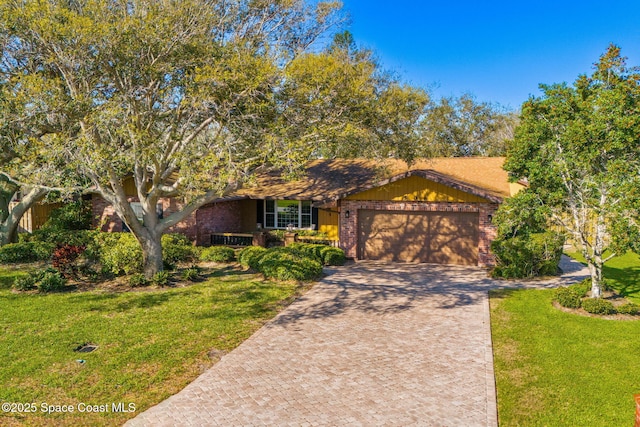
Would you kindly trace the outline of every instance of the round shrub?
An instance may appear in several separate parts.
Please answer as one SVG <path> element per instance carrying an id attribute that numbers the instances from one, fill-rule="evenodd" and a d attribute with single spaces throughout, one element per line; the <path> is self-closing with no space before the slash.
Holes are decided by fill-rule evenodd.
<path id="1" fill-rule="evenodd" d="M 245 267 L 249 267 L 255 270 L 259 269 L 258 268 L 258 263 L 263 255 L 267 252 L 267 249 L 257 246 L 250 246 L 240 251 L 237 258 L 239 263 Z"/>
<path id="2" fill-rule="evenodd" d="M 13 285 L 14 289 L 21 291 L 27 291 L 32 290 L 36 288 L 36 284 L 35 280 L 33 276 L 29 274 L 23 275 L 16 278 Z"/>
<path id="3" fill-rule="evenodd" d="M 317 260 L 307 256 L 301 255 L 296 250 L 292 250 L 288 248 L 272 248 L 259 258 L 257 269 L 261 272 L 268 278 L 274 278 L 280 280 L 288 280 L 309 281 L 318 278 L 322 273 L 322 265 Z"/>
<path id="4" fill-rule="evenodd" d="M 194 261 L 195 255 L 195 249 L 187 237 L 181 234 L 173 233 L 162 235 L 161 240 L 163 256 L 163 262 L 168 265 L 172 266 L 180 262 Z"/>
<path id="5" fill-rule="evenodd" d="M 568 308 L 580 308 L 581 304 L 581 295 L 573 289 L 566 287 L 561 287 L 557 289 L 556 288 L 554 300 L 558 302 L 562 306 Z"/>
<path id="6" fill-rule="evenodd" d="M 321 251 L 322 256 L 323 264 L 329 266 L 340 266 L 345 264 L 346 258 L 345 254 L 343 250 L 335 247 L 325 246 Z"/>
<path id="7" fill-rule="evenodd" d="M 128 281 L 130 286 L 133 287 L 138 287 L 147 286 L 148 284 L 148 280 L 143 273 L 135 273 L 128 277 Z"/>
<path id="8" fill-rule="evenodd" d="M 582 300 L 582 308 L 586 311 L 593 314 L 599 314 L 603 315 L 614 314 L 616 311 L 612 303 L 609 301 L 599 298 L 589 298 Z"/>
<path id="9" fill-rule="evenodd" d="M 287 246 L 287 249 L 299 252 L 320 262 L 324 265 L 343 265 L 346 260 L 345 254 L 343 250 L 338 248 L 322 244 L 300 243 L 295 243 Z"/>
<path id="10" fill-rule="evenodd" d="M 14 263 L 22 263 L 47 260 L 51 258 L 55 245 L 47 242 L 21 242 L 17 243 L 7 244 L 0 248 L 0 263 L 5 263 L 9 264 Z"/>
<path id="11" fill-rule="evenodd" d="M 328 246 L 319 244 L 305 243 L 294 243 L 287 246 L 287 249 L 291 251 L 295 251 L 303 255 L 314 259 L 322 263 L 323 258 L 322 254 L 322 250 Z"/>
<path id="12" fill-rule="evenodd" d="M 575 291 L 581 297 L 585 297 L 589 291 L 590 291 L 592 286 L 591 280 L 592 279 L 588 278 L 582 281 L 575 284 L 569 286 L 569 288 Z"/>
<path id="13" fill-rule="evenodd" d="M 101 262 L 103 271 L 117 275 L 126 274 L 128 275 L 142 271 L 142 250 L 139 243 L 131 233 L 100 233 L 95 240 L 98 247 L 99 261 Z"/>
<path id="14" fill-rule="evenodd" d="M 630 302 L 625 304 L 624 304 L 617 307 L 617 312 L 621 314 L 633 315 L 637 315 L 640 314 L 640 305 Z"/>
<path id="15" fill-rule="evenodd" d="M 235 258 L 235 251 L 229 247 L 221 246 L 211 246 L 213 247 L 204 248 L 200 255 L 200 261 L 206 261 L 224 263 L 232 262 Z"/>

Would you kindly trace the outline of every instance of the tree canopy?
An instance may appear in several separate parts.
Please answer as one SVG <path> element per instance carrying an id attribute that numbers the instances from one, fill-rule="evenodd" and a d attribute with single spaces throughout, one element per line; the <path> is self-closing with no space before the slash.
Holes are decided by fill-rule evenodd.
<path id="1" fill-rule="evenodd" d="M 165 230 L 183 220 L 197 208 L 246 182 L 258 170 L 273 167 L 294 175 L 310 157 L 367 151 L 379 155 L 395 154 L 410 159 L 414 154 L 407 142 L 415 138 L 413 123 L 420 118 L 428 99 L 425 92 L 401 85 L 382 71 L 369 52 L 356 50 L 350 35 L 342 33 L 333 44 L 322 49 L 321 42 L 340 23 L 339 2 L 291 0 L 260 1 L 240 0 L 159 0 L 27 1 L 4 0 L 0 2 L 2 57 L 0 69 L 9 105 L 19 105 L 20 118 L 33 131 L 27 139 L 30 151 L 46 158 L 30 162 L 31 168 L 12 167 L 12 178 L 35 184 L 45 165 L 60 163 L 75 173 L 73 185 L 90 186 L 110 203 L 138 239 L 143 247 L 146 275 L 162 270 L 160 236 Z M 156 214 L 156 203 L 163 197 L 181 198 L 183 209 L 159 219 Z M 144 222 L 138 221 L 122 184 L 127 176 L 134 180 Z"/>
<path id="2" fill-rule="evenodd" d="M 640 75 L 635 68 L 629 68 L 618 47 L 611 45 L 594 66 L 593 74 L 579 76 L 572 86 L 565 84 L 541 85 L 544 95 L 538 98 L 532 98 L 523 104 L 520 124 L 515 133 L 515 139 L 508 152 L 505 166 L 513 180 L 527 179 L 529 187 L 526 191 L 534 195 L 536 202 L 547 214 L 550 220 L 567 232 L 580 249 L 590 268 L 592 279 L 592 296 L 600 297 L 602 280 L 602 267 L 605 260 L 605 251 L 610 249 L 610 257 L 630 249 L 638 250 L 638 193 L 640 186 Z"/>
<path id="3" fill-rule="evenodd" d="M 459 97 L 446 97 L 430 104 L 425 117 L 421 124 L 421 131 L 423 135 L 423 150 L 430 155 L 451 157 L 468 156 L 505 156 L 507 148 L 507 142 L 513 139 L 515 129 L 518 119 L 516 113 L 505 111 L 497 105 L 486 102 L 479 102 L 471 94 L 465 94 Z"/>

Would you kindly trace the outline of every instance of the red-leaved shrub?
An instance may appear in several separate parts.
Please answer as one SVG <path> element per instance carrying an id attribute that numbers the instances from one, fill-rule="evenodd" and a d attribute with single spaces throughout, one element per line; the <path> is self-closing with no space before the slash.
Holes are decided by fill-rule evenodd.
<path id="1" fill-rule="evenodd" d="M 66 244 L 62 245 L 59 245 L 55 250 L 52 256 L 52 265 L 59 273 L 66 278 L 74 277 L 76 273 L 76 267 L 75 263 L 79 256 L 85 251 L 86 247 Z"/>

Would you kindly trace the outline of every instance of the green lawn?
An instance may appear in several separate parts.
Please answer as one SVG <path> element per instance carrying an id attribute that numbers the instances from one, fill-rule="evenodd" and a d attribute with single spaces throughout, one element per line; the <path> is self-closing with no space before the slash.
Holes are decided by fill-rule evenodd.
<path id="1" fill-rule="evenodd" d="M 637 303 L 640 303 L 640 256 L 631 252 L 622 256 L 616 257 L 608 261 L 603 268 L 603 274 L 606 279 L 610 279 L 612 286 L 618 290 L 622 295 Z M 578 253 L 572 252 L 568 254 L 575 259 L 584 263 L 584 258 Z"/>
<path id="2" fill-rule="evenodd" d="M 617 321 L 578 316 L 555 309 L 552 305 L 553 290 L 503 290 L 491 292 L 491 315 L 500 426 L 633 426 L 635 410 L 633 395 L 640 393 L 640 321 Z M 604 275 L 615 281 L 615 286 L 638 303 L 640 298 L 640 260 L 634 253 L 612 260 L 608 265 Z"/>
<path id="3" fill-rule="evenodd" d="M 223 273 L 204 282 L 187 287 L 116 293 L 94 291 L 51 294 L 15 294 L 8 288 L 18 271 L 0 268 L 0 381 L 0 402 L 36 403 L 38 413 L 15 415 L 0 412 L 0 425 L 119 425 L 136 414 L 112 412 L 111 403 L 134 403 L 137 413 L 176 393 L 212 364 L 208 352 L 213 349 L 227 353 L 248 337 L 299 291 L 298 285 L 264 280 L 257 276 L 236 271 Z M 108 405 L 109 413 L 46 414 L 41 412 L 42 403 L 54 405 Z M 84 354 L 73 352 L 75 348 L 87 342 L 99 345 L 95 352 Z"/>

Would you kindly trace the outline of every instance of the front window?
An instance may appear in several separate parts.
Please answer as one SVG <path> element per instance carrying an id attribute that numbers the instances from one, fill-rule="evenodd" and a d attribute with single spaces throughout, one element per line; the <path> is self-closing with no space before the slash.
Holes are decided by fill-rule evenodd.
<path id="1" fill-rule="evenodd" d="M 266 228 L 275 228 L 282 229 L 290 227 L 297 228 L 311 228 L 312 214 L 311 201 L 283 200 L 267 200 L 265 204 L 264 223 Z"/>

